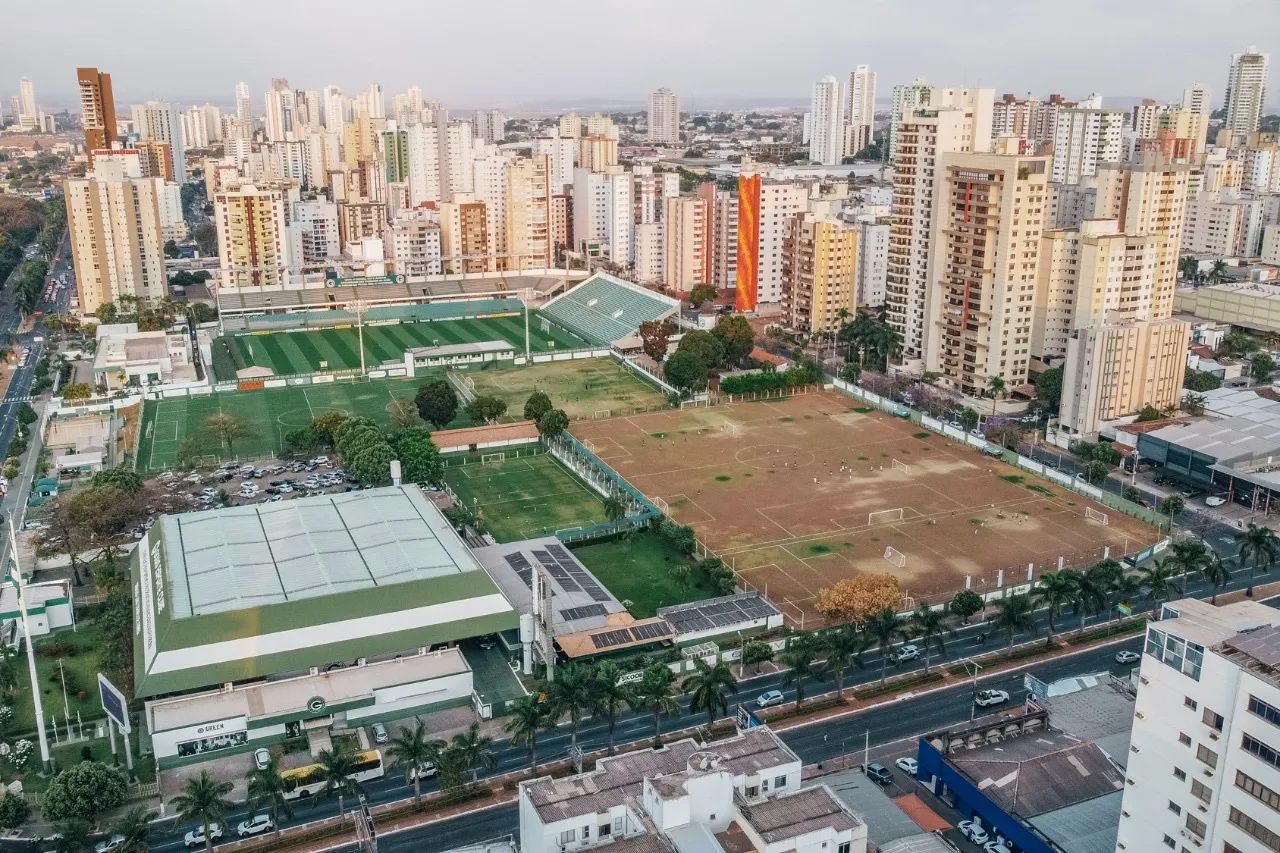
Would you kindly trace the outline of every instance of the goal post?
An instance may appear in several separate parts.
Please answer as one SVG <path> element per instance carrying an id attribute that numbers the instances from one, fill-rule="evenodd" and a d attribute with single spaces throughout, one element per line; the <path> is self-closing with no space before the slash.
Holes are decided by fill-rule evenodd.
<path id="1" fill-rule="evenodd" d="M 885 510 L 870 512 L 868 515 L 868 525 L 873 525 L 881 523 L 894 522 L 902 521 L 904 517 L 904 512 L 903 508 L 894 508 Z"/>
<path id="2" fill-rule="evenodd" d="M 1102 525 L 1109 525 L 1109 515 L 1091 507 L 1086 507 L 1084 512 L 1086 519 L 1094 521 Z"/>
<path id="3" fill-rule="evenodd" d="M 885 550 L 884 555 L 884 559 L 896 567 L 901 568 L 905 567 L 906 558 L 904 554 L 892 546 L 888 546 Z"/>
<path id="4" fill-rule="evenodd" d="M 906 475 L 910 475 L 910 466 L 896 459 L 892 459 L 892 469 L 899 470 Z"/>
<path id="5" fill-rule="evenodd" d="M 485 465 L 493 463 L 505 461 L 506 457 L 506 452 L 493 452 L 495 453 L 481 454 L 481 464 Z"/>
<path id="6" fill-rule="evenodd" d="M 650 501 L 664 514 L 662 515 L 670 516 L 670 509 L 668 503 L 662 498 L 657 496 L 653 496 Z"/>

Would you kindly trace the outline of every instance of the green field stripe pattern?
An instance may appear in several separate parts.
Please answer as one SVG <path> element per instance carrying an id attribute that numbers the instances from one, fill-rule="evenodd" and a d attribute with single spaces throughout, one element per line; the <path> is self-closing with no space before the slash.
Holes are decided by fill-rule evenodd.
<path id="1" fill-rule="evenodd" d="M 215 348 L 215 372 L 220 381 L 234 380 L 235 369 L 251 365 L 270 368 L 278 375 L 308 374 L 328 370 L 351 370 L 360 368 L 359 331 L 355 328 L 328 328 L 301 332 L 282 332 L 224 337 Z M 418 347 L 498 340 L 508 341 L 522 354 L 525 344 L 523 315 L 410 323 L 365 327 L 363 332 L 366 368 L 374 368 L 386 362 L 401 361 L 406 350 Z M 553 323 L 543 332 L 544 319 L 534 313 L 530 318 L 530 351 L 535 352 L 576 349 L 588 346 L 581 338 Z"/>
<path id="2" fill-rule="evenodd" d="M 554 534 L 558 530 L 606 522 L 602 498 L 550 454 L 445 469 L 445 479 L 464 505 L 478 509 L 490 533 L 501 543 Z"/>

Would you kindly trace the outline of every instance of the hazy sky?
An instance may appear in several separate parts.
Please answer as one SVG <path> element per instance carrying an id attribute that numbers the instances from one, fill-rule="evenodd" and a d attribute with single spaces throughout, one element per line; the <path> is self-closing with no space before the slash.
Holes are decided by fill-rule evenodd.
<path id="1" fill-rule="evenodd" d="M 112 73 L 117 101 L 230 102 L 236 81 L 248 81 L 258 110 L 270 78 L 284 75 L 296 89 L 338 84 L 349 94 L 377 80 L 388 96 L 417 82 L 428 96 L 453 106 L 554 107 L 593 103 L 641 104 L 650 89 L 665 85 L 681 93 L 684 108 L 777 99 L 804 102 L 813 81 L 828 73 L 843 77 L 857 64 L 868 63 L 878 72 L 878 94 L 883 102 L 893 85 L 920 75 L 935 85 L 984 85 L 1000 92 L 1174 98 L 1192 81 L 1210 84 L 1214 103 L 1221 103 L 1229 57 L 1255 39 L 1263 51 L 1280 52 L 1280 0 L 913 0 L 729 0 L 709 4 L 695 0 L 281 0 L 131 0 L 123 5 L 92 0 L 5 0 L 7 31 L 0 54 L 0 96 L 9 97 L 22 76 L 31 77 L 43 106 L 71 104 L 77 65 L 95 65 Z M 1273 67 L 1270 102 L 1278 101 Z"/>

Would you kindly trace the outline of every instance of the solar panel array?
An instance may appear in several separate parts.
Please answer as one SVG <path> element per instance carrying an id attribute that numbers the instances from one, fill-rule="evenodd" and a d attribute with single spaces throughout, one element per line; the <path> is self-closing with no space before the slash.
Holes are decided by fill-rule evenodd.
<path id="1" fill-rule="evenodd" d="M 672 626 L 679 635 L 727 627 L 745 622 L 771 617 L 779 613 L 775 607 L 758 595 L 749 595 L 679 607 L 663 609 L 662 615 Z"/>
<path id="2" fill-rule="evenodd" d="M 545 550 L 533 551 L 533 556 L 546 567 L 566 591 L 584 591 L 594 602 L 608 602 L 614 600 L 612 596 L 600 586 L 595 580 L 570 554 L 564 547 L 558 544 L 548 544 Z"/>
<path id="3" fill-rule="evenodd" d="M 602 604 L 592 604 L 583 606 L 574 607 L 561 610 L 560 615 L 564 620 L 569 621 L 585 618 L 601 616 L 607 615 L 607 608 Z"/>
<path id="4" fill-rule="evenodd" d="M 505 555 L 505 559 L 526 586 L 532 589 L 532 566 L 521 552 L 515 552 L 514 553 Z"/>
<path id="5" fill-rule="evenodd" d="M 607 630 L 591 635 L 592 642 L 597 649 L 601 649 L 641 642 L 652 642 L 665 639 L 670 639 L 673 635 L 670 625 L 660 620 L 655 622 L 636 624 L 628 627 Z"/>

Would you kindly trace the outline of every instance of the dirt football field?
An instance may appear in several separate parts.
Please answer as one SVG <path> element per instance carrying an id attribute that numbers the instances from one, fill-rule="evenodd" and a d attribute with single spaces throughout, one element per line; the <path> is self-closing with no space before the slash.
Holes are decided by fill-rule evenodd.
<path id="1" fill-rule="evenodd" d="M 1086 567 L 1102 559 L 1107 548 L 1113 558 L 1142 549 L 1160 538 L 1155 528 L 975 450 L 841 396 L 823 392 L 772 401 L 692 408 L 572 424 L 571 431 L 600 457 L 679 522 L 692 526 L 705 546 L 725 559 L 747 583 L 765 593 L 792 618 L 812 625 L 821 621 L 811 605 L 818 590 L 862 571 L 891 571 L 899 577 L 907 595 L 936 601 L 966 587 L 982 592 L 1026 582 L 1030 563 L 1036 575 L 1062 567 Z M 1105 514 L 1107 523 L 1085 517 L 1086 507 Z"/>

